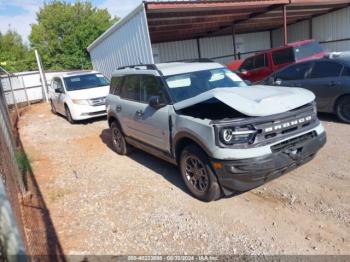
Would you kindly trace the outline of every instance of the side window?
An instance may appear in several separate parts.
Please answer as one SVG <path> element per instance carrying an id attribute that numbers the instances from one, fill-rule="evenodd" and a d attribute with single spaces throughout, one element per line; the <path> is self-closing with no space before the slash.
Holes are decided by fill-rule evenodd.
<path id="1" fill-rule="evenodd" d="M 350 68 L 348 67 L 344 67 L 342 74 L 342 76 L 346 77 L 350 77 Z"/>
<path id="2" fill-rule="evenodd" d="M 311 73 L 311 78 L 320 78 L 335 77 L 339 77 L 343 68 L 344 67 L 340 64 L 332 62 L 324 61 L 317 61 L 319 62 L 315 62 L 315 64 Z"/>
<path id="3" fill-rule="evenodd" d="M 240 68 L 240 71 L 244 70 L 247 71 L 252 70 L 254 66 L 254 57 L 249 57 L 251 58 L 246 59 L 243 63 Z"/>
<path id="4" fill-rule="evenodd" d="M 120 95 L 121 86 L 123 78 L 122 76 L 117 76 L 119 77 L 112 77 L 110 87 L 110 94 L 119 95 Z"/>
<path id="5" fill-rule="evenodd" d="M 276 74 L 276 78 L 274 79 L 278 79 L 286 81 L 295 80 L 300 80 L 305 78 L 306 74 L 310 69 L 311 65 L 311 63 L 300 63 L 302 64 L 298 64 L 290 66 Z"/>
<path id="6" fill-rule="evenodd" d="M 56 79 L 53 79 L 51 83 L 51 89 L 54 91 L 57 87 Z"/>
<path id="7" fill-rule="evenodd" d="M 254 65 L 254 69 L 266 67 L 267 65 L 267 63 L 266 54 L 260 54 L 262 55 L 257 55 L 255 58 Z"/>
<path id="8" fill-rule="evenodd" d="M 277 50 L 279 51 L 274 51 L 272 54 L 273 61 L 275 65 L 279 65 L 289 63 L 294 62 L 295 58 L 294 55 L 293 48 L 285 48 L 287 49 Z"/>
<path id="9" fill-rule="evenodd" d="M 148 103 L 151 97 L 154 96 L 160 96 L 163 100 L 164 102 L 164 94 L 162 89 L 161 82 L 158 78 L 152 75 L 143 75 L 141 79 L 141 102 Z"/>
<path id="10" fill-rule="evenodd" d="M 138 75 L 128 75 L 130 76 L 126 76 L 124 81 L 123 84 L 121 96 L 124 98 L 136 101 L 140 101 L 140 76 Z"/>
<path id="11" fill-rule="evenodd" d="M 63 85 L 61 79 L 57 79 L 59 78 L 55 79 L 56 87 L 57 88 L 61 90 L 61 92 L 65 92 L 64 91 Z"/>

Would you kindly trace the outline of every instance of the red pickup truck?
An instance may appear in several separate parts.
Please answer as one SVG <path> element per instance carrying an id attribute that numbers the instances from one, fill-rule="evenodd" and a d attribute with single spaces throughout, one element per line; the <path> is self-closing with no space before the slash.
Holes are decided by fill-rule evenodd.
<path id="1" fill-rule="evenodd" d="M 299 41 L 301 42 L 290 43 L 286 46 L 280 47 L 257 53 L 257 54 L 246 59 L 242 63 L 237 63 L 237 61 L 232 61 L 231 63 L 227 64 L 228 68 L 238 74 L 242 79 L 251 81 L 253 83 L 257 82 L 264 79 L 274 72 L 290 64 L 323 57 L 327 54 L 325 51 L 316 41 L 312 40 Z"/>

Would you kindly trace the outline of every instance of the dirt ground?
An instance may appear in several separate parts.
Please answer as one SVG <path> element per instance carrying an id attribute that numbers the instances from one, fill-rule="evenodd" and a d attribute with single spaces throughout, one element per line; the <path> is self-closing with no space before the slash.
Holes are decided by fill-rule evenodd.
<path id="1" fill-rule="evenodd" d="M 129 156 L 119 156 L 111 150 L 110 137 L 106 119 L 99 119 L 74 125 L 69 124 L 63 117 L 53 115 L 46 104 L 40 104 L 31 107 L 20 120 L 19 127 L 22 142 L 31 162 L 34 173 L 49 211 L 60 242 L 65 254 L 132 254 L 137 255 L 160 254 L 168 255 L 175 254 L 350 254 L 350 125 L 338 123 L 333 116 L 321 116 L 328 135 L 328 142 L 314 160 L 304 166 L 252 191 L 210 203 L 203 203 L 190 196 L 183 183 L 176 167 L 143 152 L 135 151 Z"/>

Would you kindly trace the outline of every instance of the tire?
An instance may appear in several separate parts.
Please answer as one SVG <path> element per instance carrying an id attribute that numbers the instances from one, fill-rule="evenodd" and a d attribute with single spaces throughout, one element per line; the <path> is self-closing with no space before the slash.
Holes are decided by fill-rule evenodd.
<path id="1" fill-rule="evenodd" d="M 53 100 L 50 100 L 51 108 L 51 112 L 56 115 L 57 113 L 57 111 L 52 101 Z"/>
<path id="2" fill-rule="evenodd" d="M 350 123 L 350 96 L 345 96 L 341 98 L 340 98 L 338 102 L 337 101 L 336 111 L 338 118 L 342 121 L 346 123 Z"/>
<path id="3" fill-rule="evenodd" d="M 65 111 L 66 117 L 69 123 L 74 124 L 75 122 L 75 121 L 72 117 L 71 113 L 68 107 L 69 106 L 65 106 Z"/>
<path id="4" fill-rule="evenodd" d="M 126 155 L 130 153 L 131 151 L 131 146 L 126 143 L 125 137 L 118 123 L 114 121 L 111 125 L 112 138 L 112 142 L 114 151 L 120 155 Z"/>
<path id="5" fill-rule="evenodd" d="M 213 171 L 208 157 L 202 149 L 197 146 L 192 144 L 187 146 L 183 149 L 181 153 L 179 165 L 181 174 L 184 181 L 187 187 L 193 196 L 202 201 L 207 202 L 213 201 L 219 199 L 221 196 L 221 189 L 218 183 L 217 178 Z"/>

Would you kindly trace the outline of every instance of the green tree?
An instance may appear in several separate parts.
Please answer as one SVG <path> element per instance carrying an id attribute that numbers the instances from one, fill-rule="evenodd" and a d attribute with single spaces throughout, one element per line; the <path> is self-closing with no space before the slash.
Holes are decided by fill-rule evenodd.
<path id="1" fill-rule="evenodd" d="M 0 66 L 9 72 L 17 72 L 31 70 L 35 68 L 34 57 L 30 53 L 28 47 L 24 44 L 20 35 L 16 31 L 10 30 L 3 34 L 0 33 Z"/>
<path id="2" fill-rule="evenodd" d="M 45 69 L 87 69 L 91 68 L 91 63 L 89 55 L 86 48 L 99 36 L 116 21 L 116 18 L 112 18 L 106 9 L 98 9 L 93 7 L 90 1 L 78 2 L 71 4 L 64 1 L 59 1 L 55 0 L 44 5 L 37 14 L 37 24 L 33 24 L 31 33 L 29 39 L 32 48 L 37 49 L 41 56 Z"/>

